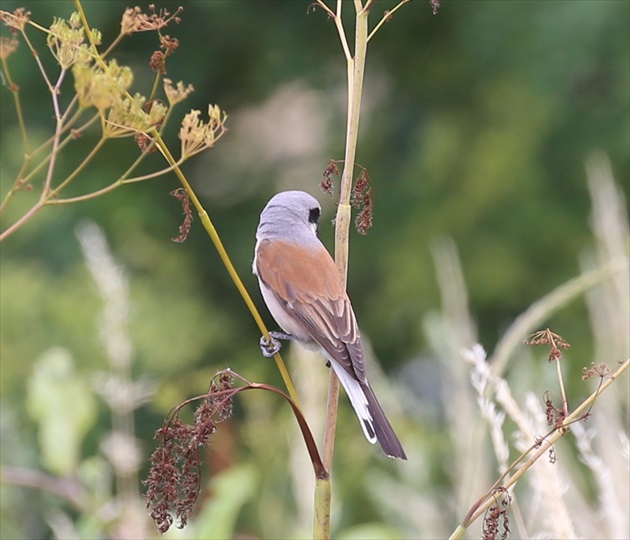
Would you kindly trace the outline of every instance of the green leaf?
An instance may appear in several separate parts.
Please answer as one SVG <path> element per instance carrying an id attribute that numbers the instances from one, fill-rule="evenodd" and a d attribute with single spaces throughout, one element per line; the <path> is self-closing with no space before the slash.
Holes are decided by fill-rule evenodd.
<path id="1" fill-rule="evenodd" d="M 236 520 L 243 505 L 252 498 L 257 484 L 258 476 L 255 467 L 248 465 L 237 465 L 212 478 L 210 490 L 213 495 L 211 500 L 205 505 L 194 519 L 193 523 L 194 529 L 193 538 L 213 540 L 218 539 L 233 538 Z"/>
<path id="2" fill-rule="evenodd" d="M 27 405 L 29 413 L 39 425 L 39 442 L 43 467 L 56 474 L 64 475 L 69 473 L 78 466 L 80 459 L 80 448 L 83 437 L 94 424 L 96 417 L 96 400 L 86 381 L 75 372 L 73 358 L 68 350 L 61 348 L 51 348 L 35 364 L 33 373 L 27 384 Z"/>

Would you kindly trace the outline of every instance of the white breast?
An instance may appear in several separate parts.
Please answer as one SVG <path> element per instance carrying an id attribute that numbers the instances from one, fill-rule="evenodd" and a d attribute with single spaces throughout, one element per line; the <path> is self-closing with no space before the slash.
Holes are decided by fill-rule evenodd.
<path id="1" fill-rule="evenodd" d="M 309 334 L 290 312 L 287 311 L 276 298 L 271 290 L 263 284 L 259 277 L 260 289 L 264 300 L 270 312 L 277 323 L 284 331 L 293 336 L 305 344 L 312 341 Z"/>

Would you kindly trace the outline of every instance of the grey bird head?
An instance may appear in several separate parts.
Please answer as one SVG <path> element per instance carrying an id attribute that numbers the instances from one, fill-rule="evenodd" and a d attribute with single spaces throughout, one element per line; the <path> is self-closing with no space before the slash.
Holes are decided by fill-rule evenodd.
<path id="1" fill-rule="evenodd" d="M 321 210 L 320 204 L 314 197 L 302 191 L 285 191 L 277 194 L 269 201 L 261 213 L 260 220 L 256 235 L 257 240 L 275 239 L 307 245 L 315 242 L 320 243 L 317 234 L 317 225 Z"/>

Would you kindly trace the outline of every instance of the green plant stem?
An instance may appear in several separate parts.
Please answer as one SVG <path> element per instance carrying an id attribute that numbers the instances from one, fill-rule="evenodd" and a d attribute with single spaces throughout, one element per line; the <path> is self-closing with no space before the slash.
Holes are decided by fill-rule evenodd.
<path id="1" fill-rule="evenodd" d="M 57 205 L 68 204 L 85 201 L 108 193 L 124 185 L 136 183 L 153 179 L 171 172 L 182 164 L 183 160 L 181 159 L 172 165 L 158 171 L 137 177 L 129 178 L 125 178 L 129 171 L 137 166 L 136 163 L 122 176 L 113 183 L 98 190 L 82 195 L 60 199 L 52 199 L 47 202 L 48 205 Z"/>
<path id="2" fill-rule="evenodd" d="M 19 219 L 0 234 L 0 243 L 8 237 L 30 219 L 44 207 L 49 204 L 55 204 L 50 200 L 54 200 L 58 193 L 78 175 L 102 147 L 107 139 L 102 137 L 81 163 L 60 185 L 53 189 L 45 188 L 50 183 L 48 179 L 38 202 Z M 49 171 L 48 176 L 52 175 L 51 169 L 54 169 L 54 160 L 52 157 L 49 164 Z M 56 149 L 52 151 L 52 156 L 56 155 Z"/>
<path id="3" fill-rule="evenodd" d="M 56 94 L 63 78 L 58 79 L 57 88 L 53 94 L 53 106 L 56 112 L 57 120 L 57 128 L 52 136 L 37 148 L 31 152 L 19 97 L 19 90 L 10 79 L 7 64 L 3 61 L 3 65 L 5 69 L 10 88 L 13 93 L 18 121 L 22 135 L 25 158 L 21 168 L 17 175 L 13 185 L 0 205 L 0 216 L 16 192 L 23 188 L 30 180 L 37 173 L 45 166 L 71 141 L 79 134 L 85 131 L 100 115 L 96 115 L 82 126 L 66 137 L 63 141 L 59 142 L 59 137 L 71 129 L 84 111 L 79 108 L 69 121 L 66 121 L 68 115 L 77 102 L 76 96 L 71 101 L 63 115 L 59 118 Z M 27 174 L 26 173 L 33 159 L 51 145 L 55 145 L 50 154 L 43 159 Z M 45 188 L 42 192 L 42 196 L 47 196 Z"/>
<path id="4" fill-rule="evenodd" d="M 20 218 L 0 234 L 0 242 L 1 242 L 12 234 L 42 209 L 44 205 L 44 201 L 40 200 L 32 207 Z"/>
<path id="5" fill-rule="evenodd" d="M 367 38 L 368 43 L 372 38 L 383 25 L 391 19 L 395 12 L 399 9 L 405 4 L 412 0 L 401 0 L 395 7 L 390 10 L 388 10 L 384 13 L 382 18 L 372 30 Z"/>
<path id="6" fill-rule="evenodd" d="M 172 171 L 186 160 L 182 158 L 164 169 L 136 177 L 128 178 L 131 173 L 135 170 L 150 151 L 155 145 L 155 138 L 150 144 L 146 150 L 142 152 L 134 162 L 125 172 L 122 176 L 112 183 L 98 190 L 82 195 L 62 199 L 56 198 L 48 201 L 47 204 L 52 205 L 69 204 L 88 200 L 103 195 L 116 189 L 123 185 L 141 182 L 159 177 Z"/>
<path id="7" fill-rule="evenodd" d="M 256 307 L 241 280 L 229 257 L 213 224 L 209 217 L 168 148 L 159 134 L 155 132 L 156 144 L 168 163 L 174 167 L 174 171 L 187 193 L 195 208 L 204 227 L 208 233 L 227 271 L 249 310 L 254 320 L 264 336 L 269 337 L 269 333 Z M 275 354 L 274 359 L 293 402 L 301 408 L 296 390 L 280 354 Z"/>
<path id="8" fill-rule="evenodd" d="M 122 40 L 125 36 L 125 34 L 121 33 L 119 33 L 119 34 L 103 53 L 102 52 L 101 56 L 103 59 L 107 57 L 115 48 Z"/>
<path id="9" fill-rule="evenodd" d="M 50 194 L 48 198 L 56 197 L 62 189 L 63 189 L 79 175 L 104 145 L 108 139 L 106 137 L 102 136 L 93 148 L 83 160 L 67 178 L 56 187 L 50 191 Z"/>
<path id="10" fill-rule="evenodd" d="M 52 145 L 51 158 L 49 162 L 48 169 L 45 179 L 42 191 L 42 199 L 47 198 L 49 194 L 56 163 L 58 149 L 61 139 L 61 135 L 63 127 L 62 118 L 59 108 L 58 95 L 58 90 L 62 82 L 65 75 L 65 69 L 62 69 L 58 78 L 57 82 L 54 87 L 49 87 L 51 94 L 53 109 L 55 113 L 56 125 Z"/>
<path id="11" fill-rule="evenodd" d="M 74 0 L 75 8 L 79 14 L 84 28 L 85 34 L 90 44 L 92 51 L 91 51 L 96 63 L 102 68 L 106 67 L 103 56 L 98 53 L 98 49 L 94 41 L 91 27 L 88 22 L 87 17 L 83 8 L 81 0 Z"/>
<path id="12" fill-rule="evenodd" d="M 43 78 L 46 84 L 51 91 L 53 87 L 50 81 L 37 51 L 34 47 L 27 35 L 24 29 L 20 32 L 30 51 L 33 56 Z M 44 28 L 36 24 L 29 20 L 29 24 L 43 31 L 48 34 L 50 33 L 49 29 Z"/>
<path id="13" fill-rule="evenodd" d="M 453 532 L 449 538 L 453 540 L 461 539 L 467 528 L 482 515 L 483 515 L 494 502 L 492 490 L 499 485 L 506 490 L 511 489 L 518 481 L 534 464 L 544 454 L 563 436 L 568 432 L 570 424 L 581 420 L 583 415 L 592 407 L 596 399 L 614 383 L 630 366 L 630 359 L 626 359 L 610 377 L 604 382 L 568 416 L 564 420 L 562 424 L 538 444 L 534 445 L 520 456 L 515 461 L 484 496 L 475 503 L 462 523 Z M 505 477 L 518 463 L 522 462 L 525 457 L 533 449 L 537 449 L 532 455 L 505 483 L 501 483 Z"/>
<path id="14" fill-rule="evenodd" d="M 561 364 L 561 359 L 559 358 L 555 360 L 556 366 L 558 379 L 561 392 L 562 402 L 562 409 L 565 416 L 569 415 L 568 408 L 569 406 L 566 392 L 562 373 Z"/>
<path id="15" fill-rule="evenodd" d="M 18 175 L 13 189 L 18 190 L 20 186 L 28 183 L 49 161 L 53 155 L 52 150 L 51 153 L 43 159 L 23 178 L 23 173 L 25 168 L 24 165 Z M 74 135 L 70 134 L 58 145 L 54 153 L 55 154 L 59 153 L 62 149 L 75 139 Z M 52 143 L 54 136 L 53 136 L 30 154 L 27 158 L 29 160 Z M 96 114 L 89 121 L 75 131 L 78 133 L 82 133 L 98 119 L 100 115 Z M 2 204 L 3 209 L 7 202 L 6 197 Z M 79 112 L 71 121 L 73 123 L 78 117 Z M 67 131 L 67 126 L 61 131 L 63 132 Z"/>
<path id="16" fill-rule="evenodd" d="M 342 280 L 345 286 L 347 281 L 350 225 L 351 219 L 350 197 L 352 192 L 353 174 L 358 136 L 361 100 L 367 47 L 369 9 L 371 0 L 364 6 L 360 0 L 355 0 L 354 5 L 356 13 L 354 58 L 350 54 L 341 18 L 342 0 L 338 0 L 334 18 L 347 62 L 347 75 L 348 89 L 346 141 L 343 171 L 341 181 L 339 202 L 335 223 L 335 261 Z M 339 381 L 332 369 L 330 371 L 324 441 L 323 462 L 327 471 L 331 471 L 333 459 L 339 396 Z M 317 480 L 314 497 L 314 511 L 313 538 L 320 540 L 330 539 L 331 478 Z M 324 6 L 327 13 L 332 14 L 330 9 Z"/>
<path id="17" fill-rule="evenodd" d="M 360 1 L 356 0 L 355 51 L 354 57 L 347 60 L 348 100 L 346 142 L 344 164 L 341 181 L 339 203 L 335 223 L 335 260 L 344 285 L 347 280 L 349 243 L 349 234 L 351 219 L 350 197 L 352 192 L 353 174 L 358 136 L 362 88 L 367 50 L 368 21 L 369 11 L 364 8 Z M 339 389 L 339 381 L 331 369 L 323 459 L 327 470 L 331 470 L 333 457 Z M 338 18 L 341 10 L 338 5 Z"/>
<path id="18" fill-rule="evenodd" d="M 12 78 L 6 58 L 2 58 L 2 64 L 4 75 L 7 81 L 7 85 L 13 96 L 19 126 L 25 154 L 28 155 L 30 152 L 28 138 L 19 93 L 19 86 L 15 84 Z"/>
<path id="19" fill-rule="evenodd" d="M 86 122 L 81 126 L 73 130 L 72 133 L 68 134 L 60 144 L 57 150 L 58 152 L 67 144 L 81 135 L 99 119 L 100 115 L 96 113 Z M 77 102 L 74 98 L 70 103 L 67 110 L 62 117 L 63 127 L 60 134 L 66 134 L 78 120 L 82 114 L 87 110 L 85 109 L 78 109 L 71 118 L 70 120 L 66 120 L 66 116 L 69 114 L 70 108 Z M 33 158 L 53 144 L 55 136 L 54 133 L 49 139 L 44 142 L 29 155 L 29 158 Z M 47 162 L 51 155 L 44 159 L 40 163 L 24 180 L 28 181 L 33 174 L 38 171 L 42 164 Z"/>
<path id="20" fill-rule="evenodd" d="M 32 157 L 30 153 L 30 146 L 29 142 L 19 94 L 19 86 L 13 81 L 9 67 L 5 57 L 2 61 L 3 70 L 7 83 L 7 85 L 13 96 L 15 108 L 21 135 L 25 158 L 16 180 L 5 197 L 0 206 L 0 216 L 6 207 L 6 206 L 13 196 L 24 184 L 22 177 L 28 168 Z M 30 42 L 26 39 L 27 44 L 37 59 L 37 55 Z M 40 62 L 38 60 L 39 70 L 43 69 Z M 26 34 L 23 30 L 22 34 L 26 38 Z M 48 81 L 45 76 L 46 82 Z"/>
<path id="21" fill-rule="evenodd" d="M 331 495 L 331 483 L 329 477 L 324 479 L 316 479 L 315 494 L 314 521 L 314 525 L 313 540 L 328 540 L 330 537 L 330 517 Z"/>
<path id="22" fill-rule="evenodd" d="M 153 86 L 149 97 L 147 101 L 151 101 L 155 99 L 159 86 L 159 84 L 162 79 L 161 73 L 158 71 L 156 74 Z"/>
<path id="23" fill-rule="evenodd" d="M 185 160 L 183 157 L 172 165 L 170 165 L 164 169 L 141 176 L 129 178 L 131 174 L 139 165 L 156 145 L 155 139 L 153 139 L 146 149 L 140 154 L 132 164 L 118 179 L 107 186 L 93 192 L 78 196 L 61 199 L 57 198 L 49 200 L 47 204 L 55 205 L 64 204 L 68 204 L 88 200 L 103 195 L 116 189 L 123 185 L 140 182 L 156 178 L 170 172 L 176 167 L 180 166 Z M 164 118 L 161 127 L 157 132 L 161 135 L 164 128 L 170 118 L 172 112 L 172 108 L 170 108 Z M 100 115 L 96 115 L 93 120 L 100 118 Z"/>

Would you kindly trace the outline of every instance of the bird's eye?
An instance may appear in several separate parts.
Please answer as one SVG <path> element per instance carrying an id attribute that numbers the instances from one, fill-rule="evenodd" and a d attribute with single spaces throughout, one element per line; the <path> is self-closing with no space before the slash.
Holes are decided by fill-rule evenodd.
<path id="1" fill-rule="evenodd" d="M 309 223 L 317 224 L 318 220 L 320 216 L 320 209 L 315 207 L 315 208 L 310 209 L 309 213 L 309 217 L 308 219 Z"/>

